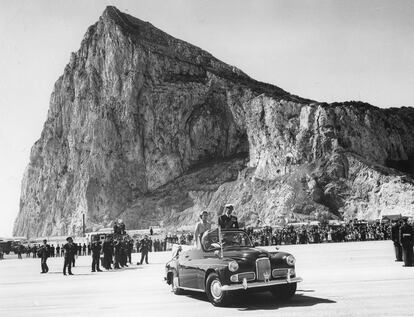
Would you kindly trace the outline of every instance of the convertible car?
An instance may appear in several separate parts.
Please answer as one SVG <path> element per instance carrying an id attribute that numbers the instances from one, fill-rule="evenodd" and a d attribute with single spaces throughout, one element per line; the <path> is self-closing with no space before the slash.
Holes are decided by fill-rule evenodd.
<path id="1" fill-rule="evenodd" d="M 201 238 L 201 248 L 195 248 L 183 251 L 179 246 L 174 253 L 173 257 L 166 265 L 166 272 L 165 281 L 172 287 L 172 291 L 176 294 L 180 294 L 187 290 L 192 291 L 205 292 L 210 302 L 216 306 L 225 305 L 231 292 L 247 290 L 261 291 L 269 291 L 276 297 L 282 300 L 290 299 L 296 292 L 297 283 L 302 281 L 302 278 L 296 276 L 295 267 L 295 259 L 291 254 L 283 252 L 269 252 L 254 246 L 245 231 L 237 229 L 225 230 L 214 229 L 205 232 Z"/>

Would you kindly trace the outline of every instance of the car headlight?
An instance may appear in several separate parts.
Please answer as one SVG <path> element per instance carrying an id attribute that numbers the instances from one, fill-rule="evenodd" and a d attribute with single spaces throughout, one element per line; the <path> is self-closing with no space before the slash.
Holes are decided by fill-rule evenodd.
<path id="1" fill-rule="evenodd" d="M 295 265 L 296 260 L 294 256 L 292 255 L 290 255 L 286 257 L 286 261 L 288 265 L 293 266 Z"/>
<path id="2" fill-rule="evenodd" d="M 231 261 L 230 263 L 229 261 L 228 267 L 231 272 L 234 272 L 238 270 L 239 268 L 239 266 L 237 262 L 235 261 Z"/>

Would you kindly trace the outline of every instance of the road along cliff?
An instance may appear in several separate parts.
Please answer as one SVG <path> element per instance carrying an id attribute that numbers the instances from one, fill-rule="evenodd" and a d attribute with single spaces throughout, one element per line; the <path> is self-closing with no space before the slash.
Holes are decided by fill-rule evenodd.
<path id="1" fill-rule="evenodd" d="M 49 113 L 40 138 L 32 147 L 29 164 L 23 177 L 19 213 L 15 222 L 14 234 L 32 236 L 78 234 L 82 231 L 82 215 L 86 215 L 86 229 L 93 230 L 110 225 L 114 219 L 123 218 L 128 228 L 138 228 L 158 225 L 175 227 L 194 224 L 201 209 L 208 209 L 215 223 L 225 203 L 233 202 L 240 222 L 254 226 L 259 220 L 264 224 L 282 224 L 293 219 L 365 218 L 371 220 L 390 213 L 414 214 L 414 183 L 411 176 L 414 172 L 414 108 L 380 109 L 361 102 L 325 104 L 292 95 L 278 87 L 256 81 L 235 67 L 225 64 L 199 48 L 169 35 L 151 25 L 108 6 L 98 21 L 87 30 L 79 50 L 72 54 L 63 74 L 57 81 L 51 96 Z"/>

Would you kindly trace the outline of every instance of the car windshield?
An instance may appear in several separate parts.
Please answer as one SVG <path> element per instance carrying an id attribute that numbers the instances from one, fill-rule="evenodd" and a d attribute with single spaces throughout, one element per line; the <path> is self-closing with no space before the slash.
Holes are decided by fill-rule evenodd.
<path id="1" fill-rule="evenodd" d="M 229 230 L 222 230 L 221 233 L 221 241 L 223 248 L 236 247 L 244 247 L 246 246 L 251 247 L 253 246 L 251 241 L 247 234 L 243 231 Z M 204 250 L 208 251 L 220 248 L 220 241 L 218 233 L 218 229 L 212 229 L 214 230 L 209 230 L 204 233 L 201 239 L 201 242 L 203 246 Z"/>

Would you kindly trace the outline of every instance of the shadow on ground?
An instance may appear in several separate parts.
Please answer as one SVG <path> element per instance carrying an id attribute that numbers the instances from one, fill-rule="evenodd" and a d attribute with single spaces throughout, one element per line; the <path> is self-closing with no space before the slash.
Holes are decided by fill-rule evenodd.
<path id="1" fill-rule="evenodd" d="M 232 295 L 228 304 L 226 307 L 231 308 L 235 308 L 240 311 L 263 310 L 276 310 L 285 307 L 306 307 L 321 304 L 331 304 L 336 302 L 332 300 L 303 294 L 304 293 L 310 293 L 315 291 L 313 290 L 298 290 L 294 297 L 290 300 L 286 301 L 279 301 L 268 292 L 256 293 L 245 293 L 241 292 Z M 206 295 L 201 293 L 186 293 L 187 296 L 198 300 L 208 302 Z"/>

